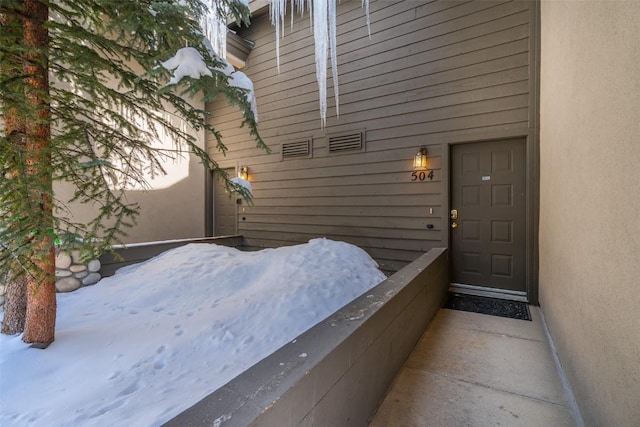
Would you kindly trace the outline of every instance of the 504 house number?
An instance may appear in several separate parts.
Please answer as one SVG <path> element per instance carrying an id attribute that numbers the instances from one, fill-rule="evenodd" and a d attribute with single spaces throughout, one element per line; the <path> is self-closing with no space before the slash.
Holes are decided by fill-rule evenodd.
<path id="1" fill-rule="evenodd" d="M 415 171 L 411 173 L 411 179 L 409 179 L 413 182 L 418 181 L 433 180 L 434 176 L 434 174 L 433 170 L 428 170 L 430 171 Z"/>

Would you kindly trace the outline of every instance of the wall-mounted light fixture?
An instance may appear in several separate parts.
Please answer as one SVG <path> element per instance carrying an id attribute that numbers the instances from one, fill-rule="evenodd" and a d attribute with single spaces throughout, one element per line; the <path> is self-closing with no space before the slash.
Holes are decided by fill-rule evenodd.
<path id="1" fill-rule="evenodd" d="M 426 169 L 427 165 L 427 151 L 426 147 L 421 147 L 415 155 L 414 157 L 413 166 L 414 170 L 417 170 Z"/>
<path id="2" fill-rule="evenodd" d="M 249 176 L 248 170 L 248 166 L 241 166 L 239 169 L 238 173 L 238 177 L 244 180 L 248 180 Z"/>

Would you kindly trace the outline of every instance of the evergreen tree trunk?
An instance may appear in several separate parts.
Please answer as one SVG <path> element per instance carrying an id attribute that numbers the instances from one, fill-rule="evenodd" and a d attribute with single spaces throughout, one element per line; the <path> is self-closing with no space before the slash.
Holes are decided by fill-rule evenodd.
<path id="1" fill-rule="evenodd" d="M 8 273 L 6 277 L 6 287 L 4 310 L 4 318 L 2 324 L 2 333 L 11 335 L 24 332 L 27 302 L 26 281 L 17 264 L 13 264 L 13 268 Z M 25 147 L 25 125 L 24 120 L 17 112 L 15 108 L 8 108 L 4 113 L 3 121 L 5 134 L 10 140 L 13 145 Z M 10 34 L 15 44 L 21 44 L 23 40 L 23 24 L 15 15 L 0 14 L 0 24 L 3 32 Z M 14 61 L 3 61 L 0 68 L 0 74 L 8 77 L 21 75 L 23 71 L 23 63 Z M 18 173 L 17 168 L 15 173 L 4 177 L 8 179 L 15 179 Z"/>
<path id="2" fill-rule="evenodd" d="M 26 172 L 35 184 L 30 190 L 29 198 L 33 208 L 31 222 L 38 226 L 32 234 L 32 251 L 30 270 L 26 276 L 27 286 L 27 301 L 26 320 L 23 341 L 45 346 L 54 341 L 56 310 L 55 279 L 55 250 L 53 234 L 52 197 L 51 142 L 48 70 L 48 31 L 45 25 L 48 19 L 48 5 L 36 0 L 24 0 L 24 41 L 26 48 L 33 48 L 27 52 L 25 66 L 27 103 L 32 112 L 25 122 L 26 138 Z"/>
<path id="3" fill-rule="evenodd" d="M 5 295 L 4 314 L 4 318 L 2 324 L 2 333 L 10 335 L 21 333 L 24 331 L 25 325 L 27 301 L 26 284 L 26 279 L 24 275 L 17 277 L 11 272 L 7 277 L 7 286 Z"/>

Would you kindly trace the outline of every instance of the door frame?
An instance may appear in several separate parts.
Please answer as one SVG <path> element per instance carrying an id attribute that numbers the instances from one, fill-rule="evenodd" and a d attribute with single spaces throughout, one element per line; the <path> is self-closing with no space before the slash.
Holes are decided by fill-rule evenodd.
<path id="1" fill-rule="evenodd" d="M 490 137 L 479 139 L 460 140 L 446 143 L 446 148 L 443 152 L 443 164 L 447 169 L 447 173 L 443 173 L 442 179 L 445 198 L 442 204 L 446 207 L 443 213 L 443 225 L 446 224 L 446 231 L 443 236 L 447 248 L 451 248 L 449 212 L 452 208 L 451 167 L 451 151 L 453 145 L 497 141 L 518 138 L 524 138 L 526 146 L 525 150 L 526 154 L 525 162 L 526 166 L 526 250 L 525 260 L 526 266 L 526 299 L 529 304 L 539 305 L 538 294 L 538 223 L 539 201 L 539 147 L 537 130 L 530 130 L 526 135 L 502 135 L 496 139 Z M 487 288 L 483 293 L 487 296 L 500 296 L 491 292 L 491 288 Z M 449 263 L 449 272 L 451 278 L 451 257 Z M 500 292 L 501 296 L 507 296 L 508 292 Z"/>
<path id="2" fill-rule="evenodd" d="M 215 234 L 215 218 L 216 210 L 215 203 L 216 175 L 216 171 L 212 170 L 208 170 L 205 174 L 205 193 L 204 197 L 205 201 L 205 211 L 204 215 L 205 219 L 205 237 L 213 237 Z M 231 165 L 218 164 L 220 170 L 224 170 L 229 169 L 233 169 L 233 173 L 232 177 L 237 175 L 240 166 L 237 162 L 235 166 Z M 235 234 L 237 234 L 239 226 L 237 218 L 238 216 L 238 208 L 237 205 L 235 215 L 236 219 L 235 224 Z"/>

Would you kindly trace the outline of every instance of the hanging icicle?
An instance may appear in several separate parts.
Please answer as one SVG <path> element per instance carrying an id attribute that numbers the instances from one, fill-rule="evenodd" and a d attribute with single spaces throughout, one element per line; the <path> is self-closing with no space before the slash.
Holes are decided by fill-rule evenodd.
<path id="1" fill-rule="evenodd" d="M 270 0 L 270 19 L 272 24 L 275 28 L 276 38 L 276 59 L 278 74 L 280 71 L 280 60 L 279 56 L 280 41 L 280 37 L 284 37 L 284 20 L 286 9 L 286 0 Z M 282 35 L 280 35 L 280 27 L 282 23 Z"/>
<path id="2" fill-rule="evenodd" d="M 291 32 L 293 32 L 294 20 L 294 12 L 295 0 L 290 0 L 291 8 L 290 14 L 291 16 L 291 22 L 290 24 L 291 28 Z"/>
<path id="3" fill-rule="evenodd" d="M 328 21 L 330 47 L 329 45 L 331 59 L 332 75 L 334 90 L 334 95 L 336 111 L 336 116 L 339 117 L 339 87 L 338 80 L 337 57 L 337 39 L 336 8 L 336 4 L 335 0 L 329 0 Z"/>
<path id="4" fill-rule="evenodd" d="M 327 107 L 326 96 L 326 87 L 327 83 L 326 79 L 327 65 L 328 43 L 329 39 L 327 22 L 328 18 L 328 13 L 327 0 L 314 0 L 314 24 L 313 29 L 314 33 L 315 51 L 316 74 L 319 90 L 319 98 L 321 122 L 321 127 L 326 126 L 326 111 Z M 334 86 L 337 84 L 334 81 Z"/>
<path id="5" fill-rule="evenodd" d="M 291 31 L 293 31 L 294 17 L 294 5 L 295 3 L 295 8 L 302 17 L 304 15 L 305 1 L 306 0 L 290 0 L 291 2 Z M 309 3 L 308 9 L 309 7 L 310 16 L 312 16 L 311 11 L 311 4 Z"/>
<path id="6" fill-rule="evenodd" d="M 291 27 L 293 31 L 293 22 L 294 6 L 300 14 L 304 15 L 304 7 L 306 2 L 313 28 L 315 48 L 316 77 L 318 82 L 321 123 L 322 128 L 326 125 L 326 117 L 327 103 L 326 98 L 327 76 L 327 61 L 330 54 L 336 110 L 336 115 L 339 115 L 339 91 L 337 61 L 337 43 L 336 0 L 291 0 Z M 278 72 L 280 72 L 280 38 L 284 36 L 284 20 L 286 12 L 286 0 L 270 0 L 270 18 L 276 33 L 276 60 Z M 362 5 L 365 9 L 368 33 L 370 38 L 369 0 L 362 0 Z"/>
<path id="7" fill-rule="evenodd" d="M 201 17 L 200 24 L 205 37 L 210 41 L 213 49 L 218 56 L 222 58 L 226 58 L 226 43 L 227 27 L 226 18 L 227 14 L 226 7 L 224 11 L 219 10 L 219 6 L 217 0 L 201 0 L 202 3 L 207 6 L 207 12 Z"/>
<path id="8" fill-rule="evenodd" d="M 368 35 L 369 39 L 371 39 L 370 19 L 369 8 L 369 0 L 362 0 L 362 7 L 365 8 L 365 12 L 367 25 Z"/>

